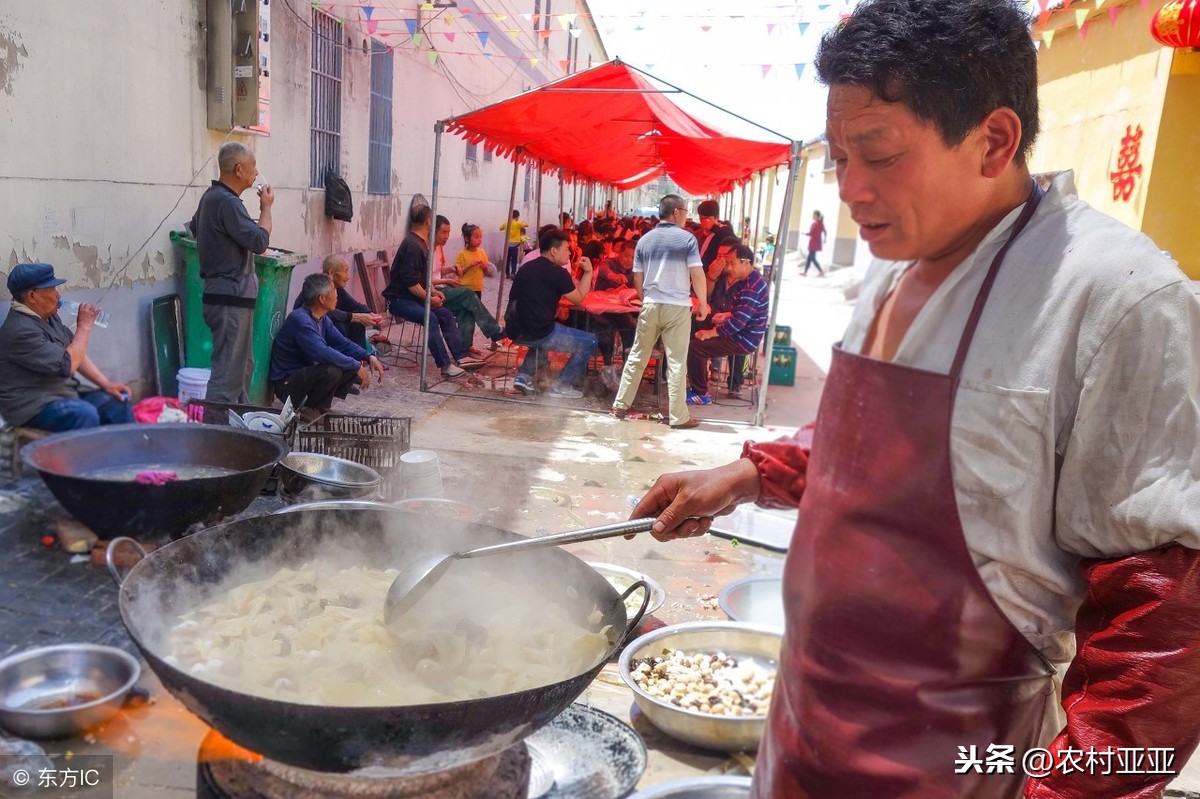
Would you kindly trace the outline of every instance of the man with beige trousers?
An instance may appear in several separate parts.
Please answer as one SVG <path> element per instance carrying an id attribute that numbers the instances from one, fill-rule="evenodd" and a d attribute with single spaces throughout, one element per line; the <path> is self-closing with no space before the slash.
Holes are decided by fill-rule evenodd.
<path id="1" fill-rule="evenodd" d="M 635 253 L 633 273 L 634 286 L 643 302 L 632 348 L 626 358 L 619 388 L 612 410 L 614 417 L 624 418 L 633 402 L 654 344 L 661 337 L 668 368 L 669 424 L 674 429 L 695 428 L 699 423 L 691 418 L 686 402 L 686 361 L 691 332 L 692 305 L 691 290 L 698 299 L 696 317 L 702 320 L 708 316 L 706 281 L 696 237 L 681 226 L 687 219 L 686 203 L 679 195 L 668 194 L 659 202 L 660 223 L 639 240 Z"/>

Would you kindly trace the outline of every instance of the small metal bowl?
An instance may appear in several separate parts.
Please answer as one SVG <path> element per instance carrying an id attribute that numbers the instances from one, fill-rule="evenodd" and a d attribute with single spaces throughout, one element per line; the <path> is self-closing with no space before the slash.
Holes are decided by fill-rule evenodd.
<path id="1" fill-rule="evenodd" d="M 721 590 L 718 599 L 720 608 L 733 620 L 766 626 L 774 629 L 783 630 L 785 622 L 782 587 L 782 578 L 778 576 L 755 575 L 735 581 Z"/>
<path id="2" fill-rule="evenodd" d="M 586 562 L 589 566 L 602 575 L 615 589 L 618 593 L 622 593 L 632 585 L 639 580 L 645 581 L 650 591 L 650 596 L 644 615 L 648 616 L 652 614 L 664 604 L 666 595 L 665 589 L 660 583 L 648 576 L 634 570 L 607 563 L 595 562 Z M 640 608 L 642 600 L 641 592 L 633 593 L 625 603 L 630 610 L 635 612 Z"/>
<path id="3" fill-rule="evenodd" d="M 664 649 L 691 652 L 722 652 L 740 658 L 751 657 L 767 665 L 778 666 L 782 643 L 782 633 L 767 627 L 731 622 L 692 622 L 667 626 L 643 635 L 629 644 L 621 654 L 619 664 L 621 676 L 633 691 L 636 702 L 643 714 L 658 728 L 673 738 L 704 748 L 731 752 L 756 750 L 765 727 L 766 715 L 735 717 L 714 716 L 682 708 L 650 696 L 638 686 L 632 675 L 632 661 L 636 658 L 661 655 Z"/>
<path id="4" fill-rule="evenodd" d="M 634 794 L 628 799 L 745 799 L 750 796 L 752 779 L 747 776 L 710 776 L 679 779 L 648 788 Z"/>
<path id="5" fill-rule="evenodd" d="M 103 723 L 120 710 L 129 692 L 140 677 L 141 669 L 137 660 L 126 652 L 112 647 L 88 644 L 65 644 L 29 650 L 0 660 L 0 723 L 5 729 L 22 737 L 44 739 L 71 736 Z"/>
<path id="6" fill-rule="evenodd" d="M 382 479 L 379 473 L 369 467 L 349 460 L 316 453 L 292 452 L 279 462 L 279 492 L 281 497 L 289 502 L 308 501 L 327 499 L 353 499 L 373 496 L 378 492 Z"/>

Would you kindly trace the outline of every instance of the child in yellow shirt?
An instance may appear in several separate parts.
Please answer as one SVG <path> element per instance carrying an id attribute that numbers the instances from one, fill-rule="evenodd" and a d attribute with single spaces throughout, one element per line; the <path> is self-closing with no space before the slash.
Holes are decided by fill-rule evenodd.
<path id="1" fill-rule="evenodd" d="M 491 276 L 496 273 L 489 261 L 486 253 L 482 248 L 482 233 L 480 227 L 467 223 L 462 226 L 465 248 L 458 253 L 454 266 L 460 277 L 460 285 L 470 289 L 482 298 L 483 281 L 485 276 Z"/>

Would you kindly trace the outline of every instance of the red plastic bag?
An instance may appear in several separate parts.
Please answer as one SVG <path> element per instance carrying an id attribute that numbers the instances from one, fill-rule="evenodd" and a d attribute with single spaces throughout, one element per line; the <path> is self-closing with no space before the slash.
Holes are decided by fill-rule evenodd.
<path id="1" fill-rule="evenodd" d="M 180 407 L 178 399 L 169 397 L 148 397 L 134 404 L 133 411 L 134 418 L 137 423 L 153 424 L 162 421 L 186 421 L 186 417 Z M 177 413 L 166 413 L 167 419 L 162 419 L 165 410 L 172 410 Z"/>

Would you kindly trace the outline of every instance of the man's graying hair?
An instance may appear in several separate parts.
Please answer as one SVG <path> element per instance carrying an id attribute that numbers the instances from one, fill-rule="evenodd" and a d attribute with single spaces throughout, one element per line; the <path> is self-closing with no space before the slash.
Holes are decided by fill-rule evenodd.
<path id="1" fill-rule="evenodd" d="M 305 306 L 311 306 L 317 303 L 318 299 L 327 294 L 333 286 L 332 280 L 327 274 L 320 273 L 309 275 L 304 279 L 301 290 L 302 301 Z"/>
<path id="2" fill-rule="evenodd" d="M 234 172 L 239 162 L 244 158 L 253 154 L 243 143 L 231 141 L 221 145 L 217 154 L 218 167 L 221 174 L 230 174 Z"/>
<path id="3" fill-rule="evenodd" d="M 327 275 L 331 275 L 336 270 L 343 266 L 347 268 L 349 266 L 345 258 L 336 254 L 326 256 L 322 264 L 322 272 Z"/>
<path id="4" fill-rule="evenodd" d="M 659 205 L 659 215 L 660 219 L 666 219 L 673 215 L 677 210 L 686 209 L 687 205 L 686 201 L 678 195 L 672 194 L 668 194 L 661 198 Z"/>
<path id="5" fill-rule="evenodd" d="M 1024 163 L 1038 135 L 1037 59 L 1026 13 L 1011 0 L 863 0 L 847 20 L 824 35 L 815 59 L 818 77 L 826 86 L 850 85 L 866 88 L 885 102 L 904 104 L 917 118 L 936 126 L 947 146 L 956 147 L 987 115 L 1001 107 L 1011 108 L 1021 120 L 1022 132 L 1017 161 Z"/>

